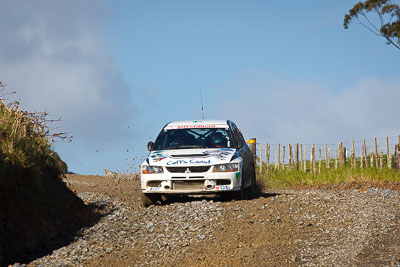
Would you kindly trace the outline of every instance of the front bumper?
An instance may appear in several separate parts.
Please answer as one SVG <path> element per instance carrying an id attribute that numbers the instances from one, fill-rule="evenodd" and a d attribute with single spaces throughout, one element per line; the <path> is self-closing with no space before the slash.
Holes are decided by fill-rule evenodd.
<path id="1" fill-rule="evenodd" d="M 141 187 L 142 193 L 180 194 L 203 194 L 216 193 L 224 191 L 235 191 L 240 190 L 242 175 L 242 171 L 234 172 L 213 172 L 209 171 L 204 173 L 168 173 L 168 172 L 160 174 L 141 174 Z"/>

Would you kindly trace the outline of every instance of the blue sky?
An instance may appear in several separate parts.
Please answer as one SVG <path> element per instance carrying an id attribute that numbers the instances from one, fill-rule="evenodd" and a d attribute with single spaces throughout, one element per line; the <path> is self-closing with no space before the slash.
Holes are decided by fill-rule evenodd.
<path id="1" fill-rule="evenodd" d="M 240 126 L 246 138 L 255 137 L 262 143 L 332 143 L 400 135 L 400 121 L 396 107 L 400 94 L 400 51 L 392 46 L 387 46 L 382 38 L 375 36 L 359 25 L 353 24 L 348 31 L 343 28 L 343 17 L 356 1 L 122 1 L 71 1 L 65 2 L 43 1 L 8 1 L 1 4 L 8 16 L 3 16 L 0 31 L 6 41 L 0 43 L 0 78 L 10 89 L 18 92 L 17 96 L 26 108 L 36 110 L 47 109 L 55 117 L 62 116 L 63 122 L 58 126 L 74 135 L 73 143 L 59 143 L 54 147 L 68 164 L 71 171 L 92 174 L 101 173 L 104 168 L 120 172 L 136 172 L 141 160 L 147 156 L 146 143 L 154 139 L 163 125 L 172 120 L 200 119 L 201 115 L 200 94 L 202 90 L 206 118 L 231 119 Z"/>

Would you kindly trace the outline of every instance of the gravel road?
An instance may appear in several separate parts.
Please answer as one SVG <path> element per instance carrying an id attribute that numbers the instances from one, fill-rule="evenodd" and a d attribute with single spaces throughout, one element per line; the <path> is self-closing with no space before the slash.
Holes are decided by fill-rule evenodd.
<path id="1" fill-rule="evenodd" d="M 85 202 L 96 208 L 102 217 L 93 225 L 83 229 L 66 245 L 53 250 L 47 255 L 31 261 L 27 266 L 227 266 L 298 266 L 400 266 L 400 198 L 399 191 L 371 186 L 336 186 L 322 189 L 266 190 L 255 198 L 248 200 L 225 202 L 216 197 L 193 197 L 147 208 L 141 206 L 138 181 L 129 176 L 118 176 L 114 177 L 69 175 L 64 180 Z"/>

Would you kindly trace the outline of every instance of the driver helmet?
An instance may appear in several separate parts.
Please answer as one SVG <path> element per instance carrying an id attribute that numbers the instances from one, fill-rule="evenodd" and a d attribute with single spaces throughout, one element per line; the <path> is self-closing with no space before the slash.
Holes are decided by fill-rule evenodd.
<path id="1" fill-rule="evenodd" d="M 212 135 L 212 143 L 217 146 L 220 147 L 224 146 L 224 141 L 226 141 L 226 140 L 223 134 L 219 132 L 217 132 Z"/>
<path id="2" fill-rule="evenodd" d="M 187 138 L 187 134 L 186 131 L 182 130 L 179 130 L 175 132 L 174 137 L 175 142 L 182 143 L 184 143 L 186 138 Z"/>

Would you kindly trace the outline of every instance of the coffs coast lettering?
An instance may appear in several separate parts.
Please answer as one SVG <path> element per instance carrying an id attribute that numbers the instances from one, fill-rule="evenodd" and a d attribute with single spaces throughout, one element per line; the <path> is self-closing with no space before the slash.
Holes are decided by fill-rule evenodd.
<path id="1" fill-rule="evenodd" d="M 183 160 L 178 160 L 174 161 L 169 161 L 165 164 L 169 166 L 172 165 L 183 165 L 188 163 L 187 161 Z"/>
<path id="2" fill-rule="evenodd" d="M 165 164 L 168 166 L 178 165 L 195 164 L 211 164 L 211 160 L 196 160 L 193 159 L 189 160 L 179 160 L 169 161 Z"/>
<path id="3" fill-rule="evenodd" d="M 211 162 L 211 160 L 190 160 L 190 163 L 197 164 L 210 164 Z"/>

